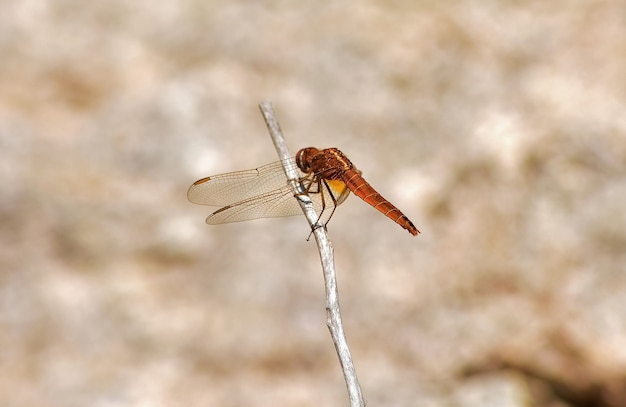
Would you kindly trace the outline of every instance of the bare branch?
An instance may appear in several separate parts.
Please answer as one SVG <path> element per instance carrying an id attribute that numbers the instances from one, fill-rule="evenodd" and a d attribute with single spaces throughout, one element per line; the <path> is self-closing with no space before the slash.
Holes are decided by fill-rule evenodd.
<path id="1" fill-rule="evenodd" d="M 284 163 L 283 167 L 294 192 L 313 231 L 317 244 L 322 264 L 325 283 L 326 299 L 327 324 L 339 358 L 348 390 L 351 407 L 361 407 L 365 406 L 358 380 L 344 332 L 341 318 L 335 269 L 334 264 L 333 248 L 328 238 L 325 228 L 317 223 L 319 218 L 308 195 L 304 194 L 304 190 L 298 180 L 299 174 L 293 166 L 287 165 L 291 156 L 287 147 L 279 125 L 274 113 L 271 102 L 265 100 L 259 106 L 264 118 L 269 132 L 280 158 Z"/>

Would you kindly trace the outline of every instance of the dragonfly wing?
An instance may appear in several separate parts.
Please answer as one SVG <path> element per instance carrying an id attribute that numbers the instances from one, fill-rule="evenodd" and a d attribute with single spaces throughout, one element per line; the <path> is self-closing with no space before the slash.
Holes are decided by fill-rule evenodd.
<path id="1" fill-rule="evenodd" d="M 206 223 L 211 224 L 219 224 L 244 221 L 258 218 L 275 217 L 292 216 L 302 214 L 300 206 L 289 185 L 285 185 L 284 187 L 225 206 L 207 217 Z"/>
<path id="2" fill-rule="evenodd" d="M 188 199 L 193 203 L 212 206 L 223 206 L 242 201 L 280 189 L 287 185 L 287 179 L 284 172 L 282 162 L 275 162 L 255 169 L 233 172 L 222 174 L 201 179 L 192 184 L 187 193 Z M 297 168 L 292 158 L 285 164 Z"/>
<path id="3" fill-rule="evenodd" d="M 260 218 L 292 216 L 303 214 L 301 208 L 289 185 L 286 185 L 281 188 L 228 205 L 216 211 L 207 217 L 206 223 L 211 224 L 219 224 L 237 222 Z M 324 208 L 328 209 L 335 206 L 334 201 L 338 205 L 345 201 L 350 191 L 342 182 L 343 187 L 337 184 L 330 187 L 332 194 L 325 188 L 322 189 L 322 193 L 316 192 L 310 192 L 309 196 L 317 212 L 321 213 Z"/>

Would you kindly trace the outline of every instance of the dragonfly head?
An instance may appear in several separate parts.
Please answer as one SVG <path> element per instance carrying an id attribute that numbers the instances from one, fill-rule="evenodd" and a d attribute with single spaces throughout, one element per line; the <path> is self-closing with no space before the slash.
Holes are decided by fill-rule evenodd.
<path id="1" fill-rule="evenodd" d="M 320 151 L 316 148 L 312 147 L 307 147 L 309 148 L 304 148 L 298 151 L 296 155 L 296 163 L 300 169 L 302 171 L 307 174 L 311 172 L 311 161 L 313 157 Z"/>

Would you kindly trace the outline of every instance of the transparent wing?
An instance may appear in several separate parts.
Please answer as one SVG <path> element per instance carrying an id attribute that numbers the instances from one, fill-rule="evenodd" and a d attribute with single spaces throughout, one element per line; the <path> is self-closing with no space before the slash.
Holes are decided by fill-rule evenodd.
<path id="1" fill-rule="evenodd" d="M 287 180 L 282 166 L 283 164 L 279 161 L 255 169 L 226 173 L 201 179 L 192 184 L 187 193 L 188 199 L 193 203 L 212 206 L 223 206 L 231 204 L 234 202 L 243 201 L 283 187 L 287 185 Z M 292 158 L 285 164 L 298 168 Z M 299 174 L 304 175 L 299 170 Z"/>
<path id="2" fill-rule="evenodd" d="M 207 217 L 206 223 L 211 224 L 219 224 L 244 221 L 258 218 L 277 217 L 301 215 L 302 210 L 289 185 L 285 185 L 284 187 L 222 207 Z M 309 196 L 316 210 L 319 214 L 344 202 L 349 194 L 349 189 L 342 183 L 334 183 L 332 184 L 328 183 L 329 188 L 322 187 L 321 193 L 317 190 L 309 192 Z M 310 181 L 304 180 L 306 186 Z"/>
<path id="3" fill-rule="evenodd" d="M 289 185 L 285 185 L 284 187 L 228 205 L 216 211 L 207 217 L 206 223 L 211 224 L 218 224 L 236 222 L 259 218 L 288 216 L 301 215 L 302 211 Z"/>

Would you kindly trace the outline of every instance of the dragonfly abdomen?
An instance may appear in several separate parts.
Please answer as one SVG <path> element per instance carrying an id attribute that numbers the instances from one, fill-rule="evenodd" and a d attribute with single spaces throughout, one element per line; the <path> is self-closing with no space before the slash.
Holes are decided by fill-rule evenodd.
<path id="1" fill-rule="evenodd" d="M 397 208 L 387 200 L 370 185 L 360 174 L 356 169 L 348 169 L 343 172 L 343 181 L 354 194 L 369 204 L 389 218 L 407 230 L 413 235 L 417 235 L 419 231 L 405 215 Z"/>

